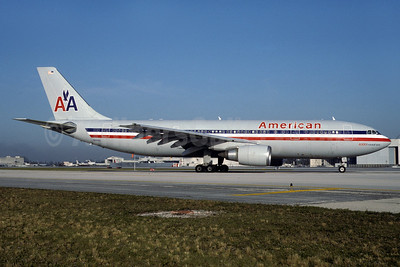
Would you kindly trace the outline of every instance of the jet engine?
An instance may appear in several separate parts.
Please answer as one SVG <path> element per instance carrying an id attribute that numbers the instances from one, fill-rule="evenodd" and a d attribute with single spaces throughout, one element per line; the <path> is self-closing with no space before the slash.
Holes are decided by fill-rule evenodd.
<path id="1" fill-rule="evenodd" d="M 220 153 L 220 157 L 221 156 L 229 160 L 237 161 L 241 164 L 244 165 L 263 166 L 267 166 L 271 165 L 271 147 L 263 145 L 248 145 L 246 146 L 241 146 L 237 148 L 227 150 L 227 151 Z"/>

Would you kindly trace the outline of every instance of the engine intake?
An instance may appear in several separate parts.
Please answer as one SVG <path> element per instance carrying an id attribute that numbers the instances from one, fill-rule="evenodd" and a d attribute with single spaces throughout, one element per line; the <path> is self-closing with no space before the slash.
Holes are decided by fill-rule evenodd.
<path id="1" fill-rule="evenodd" d="M 240 147 L 228 150 L 219 155 L 229 160 L 237 161 L 242 165 L 265 166 L 271 166 L 271 147 L 262 145 L 250 145 L 246 146 L 240 146 Z"/>

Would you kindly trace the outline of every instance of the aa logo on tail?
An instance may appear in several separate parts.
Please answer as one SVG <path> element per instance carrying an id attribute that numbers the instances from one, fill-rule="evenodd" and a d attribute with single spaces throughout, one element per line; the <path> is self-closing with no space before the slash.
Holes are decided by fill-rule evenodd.
<path id="1" fill-rule="evenodd" d="M 73 95 L 69 96 L 69 91 L 67 90 L 68 91 L 63 91 L 63 97 L 59 96 L 57 99 L 57 100 L 54 111 L 57 112 L 59 108 L 60 109 L 63 111 L 68 111 L 71 109 L 75 109 L 73 110 L 78 111 L 78 109 Z"/>

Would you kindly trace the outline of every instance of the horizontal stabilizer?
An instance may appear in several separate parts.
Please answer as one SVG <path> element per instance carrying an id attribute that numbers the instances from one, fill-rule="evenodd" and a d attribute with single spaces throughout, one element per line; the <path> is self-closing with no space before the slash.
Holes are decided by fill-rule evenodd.
<path id="1" fill-rule="evenodd" d="M 42 127 L 46 129 L 52 130 L 57 132 L 70 134 L 75 132 L 77 127 L 75 123 L 70 122 L 62 123 L 35 120 L 24 118 L 14 118 L 14 120 L 21 121 L 33 124 L 39 125 Z"/>

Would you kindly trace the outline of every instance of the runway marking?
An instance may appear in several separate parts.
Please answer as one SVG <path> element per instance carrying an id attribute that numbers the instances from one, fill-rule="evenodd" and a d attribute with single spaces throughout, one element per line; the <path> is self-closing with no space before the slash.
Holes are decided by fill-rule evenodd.
<path id="1" fill-rule="evenodd" d="M 234 194 L 231 196 L 255 196 L 273 194 L 278 194 L 291 193 L 302 192 L 321 191 L 325 191 L 340 190 L 344 188 L 320 188 L 318 189 L 306 189 L 296 190 L 278 191 L 269 192 L 259 193 L 241 194 Z"/>

